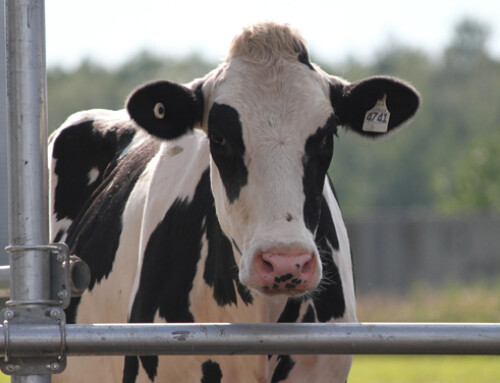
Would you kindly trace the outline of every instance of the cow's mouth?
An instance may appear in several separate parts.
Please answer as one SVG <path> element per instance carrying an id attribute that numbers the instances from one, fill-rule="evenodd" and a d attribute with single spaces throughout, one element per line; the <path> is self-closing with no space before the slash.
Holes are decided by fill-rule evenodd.
<path id="1" fill-rule="evenodd" d="M 287 283 L 283 284 L 273 283 L 272 286 L 263 285 L 260 290 L 264 295 L 271 296 L 284 295 L 293 297 L 297 297 L 310 292 L 310 289 L 304 287 L 293 283 Z"/>

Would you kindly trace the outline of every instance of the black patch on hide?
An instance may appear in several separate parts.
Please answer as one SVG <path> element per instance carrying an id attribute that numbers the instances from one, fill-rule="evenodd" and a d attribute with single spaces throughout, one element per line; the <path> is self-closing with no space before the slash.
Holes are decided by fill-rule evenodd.
<path id="1" fill-rule="evenodd" d="M 248 171 L 244 161 L 245 147 L 243 140 L 242 127 L 238 112 L 232 107 L 228 105 L 214 103 L 208 117 L 208 134 L 210 141 L 210 150 L 214 161 L 220 174 L 229 202 L 232 203 L 238 198 L 241 190 L 248 182 Z"/>
<path id="2" fill-rule="evenodd" d="M 342 317 L 345 312 L 345 303 L 341 280 L 339 271 L 333 259 L 332 249 L 338 252 L 339 248 L 339 243 L 334 223 L 328 206 L 326 201 L 323 197 L 320 212 L 320 217 L 315 240 L 320 254 L 320 258 L 323 266 L 323 277 L 317 292 L 313 296 L 313 300 L 318 322 L 325 322 L 331 319 L 337 319 Z"/>
<path id="3" fill-rule="evenodd" d="M 295 364 L 292 358 L 288 355 L 278 355 L 278 363 L 274 371 L 271 381 L 271 383 L 276 383 L 287 379 L 288 376 Z"/>
<path id="4" fill-rule="evenodd" d="M 304 208 L 304 218 L 306 226 L 313 234 L 318 224 L 319 220 L 323 189 L 325 181 L 326 173 L 329 167 L 333 153 L 333 137 L 336 132 L 336 127 L 333 115 L 328 120 L 324 127 L 318 128 L 316 132 L 307 138 L 305 145 L 305 153 L 302 160 L 304 168 L 303 183 L 303 188 L 305 197 Z"/>
<path id="5" fill-rule="evenodd" d="M 159 147 L 158 143 L 153 139 L 147 142 L 144 148 L 124 153 L 124 149 L 130 144 L 136 133 L 136 129 L 125 121 L 112 126 L 106 124 L 99 120 L 88 120 L 65 128 L 55 139 L 52 157 L 57 160 L 54 170 L 58 182 L 55 191 L 54 209 L 58 219 L 66 218 L 72 220 L 66 239 L 71 254 L 75 254 L 88 264 L 91 271 L 89 291 L 111 272 L 122 228 L 122 215 L 130 194 L 147 164 L 156 153 Z M 68 323 L 74 323 L 80 298 L 72 298 L 70 306 L 66 310 Z M 89 172 L 96 168 L 99 176 L 89 185 Z M 60 239 L 64 232 L 58 232 L 55 239 Z"/>
<path id="6" fill-rule="evenodd" d="M 201 383 L 220 383 L 223 375 L 219 364 L 210 360 L 206 360 L 202 365 L 202 376 Z"/>

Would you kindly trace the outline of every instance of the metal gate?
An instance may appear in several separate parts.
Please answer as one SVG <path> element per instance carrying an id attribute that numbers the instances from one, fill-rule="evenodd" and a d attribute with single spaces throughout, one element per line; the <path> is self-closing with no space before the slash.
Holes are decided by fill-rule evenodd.
<path id="1" fill-rule="evenodd" d="M 500 354 L 500 324 L 221 324 L 162 324 L 66 325 L 63 310 L 69 301 L 70 289 L 70 261 L 65 244 L 49 244 L 48 223 L 48 200 L 46 98 L 44 2 L 40 0 L 7 0 L 5 10 L 7 49 L 9 168 L 9 241 L 10 267 L 0 268 L 0 288 L 5 288 L 10 273 L 10 301 L 1 314 L 0 337 L 1 368 L 17 382 L 50 382 L 50 374 L 64 370 L 67 356 L 83 355 L 230 354 Z"/>

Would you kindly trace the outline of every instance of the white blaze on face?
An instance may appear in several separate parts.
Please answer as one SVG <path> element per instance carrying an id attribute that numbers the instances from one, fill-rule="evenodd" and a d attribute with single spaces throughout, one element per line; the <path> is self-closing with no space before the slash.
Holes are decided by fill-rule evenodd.
<path id="1" fill-rule="evenodd" d="M 304 165 L 305 147 L 307 139 L 325 125 L 332 112 L 326 79 L 317 72 L 298 62 L 279 60 L 273 65 L 264 67 L 236 59 L 230 62 L 213 91 L 212 105 L 226 105 L 237 112 L 244 146 L 243 162 L 248 174 L 245 184 L 239 189 L 237 198 L 231 202 L 227 195 L 227 181 L 224 166 L 232 167 L 235 161 L 223 162 L 212 149 L 212 187 L 219 219 L 223 230 L 237 244 L 243 255 L 240 261 L 240 279 L 243 284 L 265 294 L 299 295 L 315 288 L 321 279 L 321 264 L 314 240 L 314 234 L 306 226 L 304 218 Z M 209 121 L 208 134 L 212 132 Z M 232 145 L 229 139 L 226 145 Z"/>

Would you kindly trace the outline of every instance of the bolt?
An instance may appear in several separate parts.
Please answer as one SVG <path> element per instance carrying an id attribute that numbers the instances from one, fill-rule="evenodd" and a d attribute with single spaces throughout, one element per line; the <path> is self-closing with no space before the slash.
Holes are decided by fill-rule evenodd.
<path id="1" fill-rule="evenodd" d="M 61 368 L 60 367 L 59 363 L 55 362 L 51 363 L 51 364 L 46 366 L 49 370 L 53 371 L 57 371 Z"/>
<path id="2" fill-rule="evenodd" d="M 58 309 L 52 309 L 50 312 L 50 316 L 55 319 L 58 319 L 60 317 L 60 313 Z"/>
<path id="3" fill-rule="evenodd" d="M 68 294 L 67 290 L 65 289 L 63 289 L 58 292 L 58 297 L 63 300 L 67 298 Z"/>
<path id="4" fill-rule="evenodd" d="M 62 263 L 66 261 L 66 257 L 64 253 L 58 253 L 56 258 L 57 262 Z"/>
<path id="5" fill-rule="evenodd" d="M 15 372 L 16 368 L 16 366 L 14 364 L 10 363 L 5 366 L 5 368 L 6 372 L 11 373 Z"/>
<path id="6" fill-rule="evenodd" d="M 4 316 L 6 319 L 10 319 L 14 318 L 15 315 L 13 311 L 11 310 L 7 310 L 4 312 Z"/>

